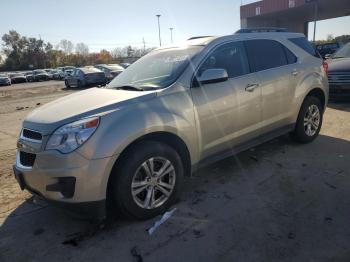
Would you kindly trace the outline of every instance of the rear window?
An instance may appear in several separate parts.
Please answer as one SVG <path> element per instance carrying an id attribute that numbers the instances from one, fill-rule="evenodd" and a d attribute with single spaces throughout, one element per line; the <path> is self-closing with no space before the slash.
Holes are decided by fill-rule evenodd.
<path id="1" fill-rule="evenodd" d="M 298 38 L 290 38 L 289 40 L 296 45 L 301 48 L 305 51 L 311 55 L 319 58 L 319 54 L 317 53 L 315 49 L 305 37 L 302 37 Z"/>
<path id="2" fill-rule="evenodd" d="M 278 42 L 273 40 L 250 40 L 246 42 L 247 51 L 249 60 L 255 72 L 279 67 L 289 64 L 286 56 L 286 52 L 284 46 Z"/>

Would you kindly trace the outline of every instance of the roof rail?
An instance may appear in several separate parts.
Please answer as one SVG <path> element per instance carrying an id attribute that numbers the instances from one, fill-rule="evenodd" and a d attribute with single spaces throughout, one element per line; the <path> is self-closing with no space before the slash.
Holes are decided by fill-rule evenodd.
<path id="1" fill-rule="evenodd" d="M 203 38 L 210 37 L 212 36 L 194 36 L 196 37 L 192 37 L 186 40 L 193 40 Z"/>
<path id="2" fill-rule="evenodd" d="M 249 28 L 241 29 L 235 32 L 235 34 L 242 33 L 256 33 L 273 32 L 287 32 L 287 30 L 286 28 L 268 27 L 259 27 L 255 28 Z"/>

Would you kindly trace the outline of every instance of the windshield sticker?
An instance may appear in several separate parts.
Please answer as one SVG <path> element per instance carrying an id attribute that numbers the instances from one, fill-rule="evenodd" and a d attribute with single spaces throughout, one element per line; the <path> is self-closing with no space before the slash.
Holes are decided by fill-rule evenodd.
<path id="1" fill-rule="evenodd" d="M 165 58 L 164 62 L 167 63 L 173 63 L 182 62 L 189 59 L 189 56 L 187 55 L 182 55 L 184 56 L 169 57 Z"/>

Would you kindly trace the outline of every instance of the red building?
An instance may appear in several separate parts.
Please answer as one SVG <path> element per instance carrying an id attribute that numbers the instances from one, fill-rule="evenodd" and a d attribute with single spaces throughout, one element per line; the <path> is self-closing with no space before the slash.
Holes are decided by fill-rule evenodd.
<path id="1" fill-rule="evenodd" d="M 241 28 L 254 27 L 284 27 L 291 31 L 300 32 L 307 34 L 308 32 L 308 23 L 315 20 L 321 20 L 350 15 L 350 0 L 264 0 L 241 6 Z"/>

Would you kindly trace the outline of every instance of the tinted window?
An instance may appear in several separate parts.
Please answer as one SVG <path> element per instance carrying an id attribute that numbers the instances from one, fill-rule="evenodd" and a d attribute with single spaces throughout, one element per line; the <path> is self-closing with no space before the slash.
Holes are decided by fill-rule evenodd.
<path id="1" fill-rule="evenodd" d="M 249 73 L 250 71 L 245 49 L 243 42 L 233 42 L 235 43 L 230 43 L 222 45 L 212 52 L 202 65 L 198 73 L 199 77 L 206 69 L 225 69 L 227 72 L 230 78 L 241 76 Z"/>
<path id="2" fill-rule="evenodd" d="M 247 51 L 250 63 L 251 63 L 252 67 L 255 72 L 283 66 L 288 64 L 284 46 L 278 42 L 273 40 L 250 40 L 246 41 Z"/>
<path id="3" fill-rule="evenodd" d="M 299 38 L 290 38 L 289 40 L 299 47 L 303 49 L 303 50 L 316 57 L 320 57 L 319 56 L 315 49 L 305 37 L 301 37 Z"/>

